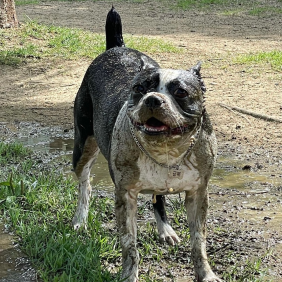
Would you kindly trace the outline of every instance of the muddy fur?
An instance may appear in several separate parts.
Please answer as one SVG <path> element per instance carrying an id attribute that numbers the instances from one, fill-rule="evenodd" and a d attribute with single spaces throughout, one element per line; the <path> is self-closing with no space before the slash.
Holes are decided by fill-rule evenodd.
<path id="1" fill-rule="evenodd" d="M 115 28 L 114 36 L 109 44 L 111 48 L 96 58 L 88 69 L 76 97 L 74 109 L 75 139 L 73 158 L 74 170 L 79 180 L 79 190 L 78 205 L 73 221 L 75 229 L 86 226 L 91 191 L 89 177 L 91 168 L 100 150 L 108 161 L 110 173 L 116 188 L 116 216 L 122 249 L 123 277 L 127 281 L 134 282 L 138 280 L 138 272 L 139 254 L 136 246 L 137 226 L 136 214 L 138 193 L 153 193 L 154 208 L 160 240 L 173 245 L 181 241 L 167 221 L 164 195 L 183 192 L 186 194 L 185 204 L 187 209 L 188 223 L 191 234 L 192 256 L 197 281 L 220 281 L 208 264 L 206 252 L 206 219 L 208 204 L 208 193 L 207 186 L 216 160 L 217 148 L 215 136 L 207 113 L 204 106 L 204 97 L 205 87 L 200 74 L 201 64 L 197 65 L 188 70 L 161 69 L 155 61 L 139 51 L 123 47 L 122 34 L 115 34 L 121 32 L 121 28 Z M 106 27 L 112 25 L 108 21 L 114 18 L 117 25 L 121 25 L 119 17 L 108 15 Z M 117 12 L 113 8 L 108 14 Z"/>

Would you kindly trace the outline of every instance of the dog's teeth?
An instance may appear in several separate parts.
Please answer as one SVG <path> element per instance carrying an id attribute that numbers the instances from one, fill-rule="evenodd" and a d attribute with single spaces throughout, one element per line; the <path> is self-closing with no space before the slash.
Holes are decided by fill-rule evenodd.
<path id="1" fill-rule="evenodd" d="M 146 125 L 144 125 L 144 126 L 147 131 L 154 132 L 158 132 L 165 131 L 167 129 L 166 126 L 162 126 L 157 128 L 153 127 L 150 127 Z"/>

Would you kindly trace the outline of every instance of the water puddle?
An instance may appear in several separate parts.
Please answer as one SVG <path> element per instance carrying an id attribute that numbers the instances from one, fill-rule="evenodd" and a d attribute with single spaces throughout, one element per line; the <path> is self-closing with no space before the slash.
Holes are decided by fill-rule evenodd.
<path id="1" fill-rule="evenodd" d="M 14 132 L 14 136 L 9 135 L 5 140 L 18 142 L 35 151 L 46 152 L 46 153 L 66 158 L 71 162 L 73 146 L 73 130 L 67 130 L 63 131 L 60 127 L 46 127 L 42 128 L 38 123 L 26 123 L 22 122 L 12 128 L 6 129 Z M 280 186 L 282 183 L 281 177 L 269 177 L 268 174 L 260 170 L 254 171 L 247 168 L 243 170 L 245 163 L 241 160 L 237 160 L 232 156 L 219 156 L 218 160 L 211 179 L 210 184 L 226 189 L 236 189 L 247 192 L 251 190 L 258 191 L 258 186 L 264 183 Z M 109 175 L 107 163 L 104 157 L 100 154 L 96 163 L 92 171 L 91 177 L 93 178 L 92 183 L 95 186 L 102 187 L 106 191 L 113 191 L 113 184 Z M 66 173 L 71 173 L 72 166 L 71 165 L 65 168 Z M 0 125 L 0 136 L 1 134 L 1 123 Z"/>
<path id="2" fill-rule="evenodd" d="M 264 172 L 259 170 L 255 171 L 251 170 L 249 165 L 245 165 L 245 162 L 241 161 L 242 160 L 237 160 L 230 156 L 220 156 L 217 161 L 216 168 L 214 169 L 212 177 L 210 183 L 222 188 L 227 188 L 238 189 L 242 191 L 247 191 L 254 188 L 260 183 L 267 183 L 271 185 L 282 185 L 282 179 L 277 177 L 270 178 L 268 174 Z"/>

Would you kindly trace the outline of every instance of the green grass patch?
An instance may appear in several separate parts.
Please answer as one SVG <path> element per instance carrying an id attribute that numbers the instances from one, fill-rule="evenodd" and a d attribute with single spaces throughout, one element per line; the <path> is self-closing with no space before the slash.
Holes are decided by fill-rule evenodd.
<path id="1" fill-rule="evenodd" d="M 257 64 L 255 65 L 269 64 L 271 67 L 273 69 L 280 72 L 282 71 L 282 51 L 277 51 L 273 50 L 275 51 L 265 52 L 261 52 L 238 56 L 234 61 L 236 62 L 234 63 L 249 64 Z"/>
<path id="2" fill-rule="evenodd" d="M 176 3 L 177 8 L 179 8 L 183 10 L 186 10 L 190 8 L 195 7 L 199 8 L 206 7 L 213 4 L 221 5 L 227 2 L 225 1 L 227 0 L 177 0 Z"/>
<path id="3" fill-rule="evenodd" d="M 21 161 L 25 158 L 30 156 L 31 155 L 31 151 L 23 146 L 23 145 L 15 143 L 14 144 L 10 144 L 2 142 L 0 142 L 0 163 L 3 165 L 5 165 L 9 163 L 9 162 L 14 163 L 20 162 Z"/>
<path id="4" fill-rule="evenodd" d="M 259 257 L 258 259 L 253 261 L 249 260 L 246 261 L 244 268 L 242 268 L 237 264 L 233 266 L 230 266 L 226 272 L 225 272 L 223 277 L 225 282 L 234 282 L 232 281 L 240 282 L 244 282 L 248 281 L 253 282 L 271 282 L 271 280 L 265 278 L 266 273 L 267 271 L 266 270 L 262 270 L 261 260 Z"/>
<path id="5" fill-rule="evenodd" d="M 15 65 L 31 59 L 35 60 L 45 58 L 59 58 L 68 59 L 89 58 L 93 59 L 98 55 L 105 51 L 105 36 L 78 29 L 66 28 L 54 26 L 50 26 L 39 24 L 30 20 L 19 29 L 9 30 L 0 30 L 0 46 L 2 47 L 0 53 L 0 64 Z M 128 35 L 125 35 L 125 41 L 127 46 L 150 54 L 162 52 L 166 52 L 179 53 L 184 51 L 171 44 L 159 39 L 153 39 Z"/>
<path id="6" fill-rule="evenodd" d="M 119 245 L 116 232 L 107 228 L 100 228 L 104 220 L 110 224 L 113 220 L 113 199 L 94 197 L 91 203 L 91 210 L 89 216 L 89 227 L 87 231 L 75 232 L 70 221 L 74 214 L 77 196 L 77 186 L 70 177 L 66 177 L 52 166 L 45 168 L 38 166 L 35 155 L 27 159 L 21 159 L 29 153 L 21 145 L 0 143 L 1 156 L 0 163 L 0 210 L 3 218 L 17 236 L 21 237 L 20 244 L 21 248 L 31 259 L 43 281 L 54 281 L 93 282 L 120 281 L 118 268 L 113 274 L 106 270 L 104 263 L 119 259 L 120 255 Z M 11 163 L 12 158 L 16 163 L 7 168 L 7 162 Z M 23 161 L 17 163 L 18 158 Z"/>
<path id="7" fill-rule="evenodd" d="M 38 4 L 41 2 L 38 0 L 16 0 L 15 3 L 16 7 L 19 6 L 33 4 Z"/>
<path id="8" fill-rule="evenodd" d="M 275 7 L 269 6 L 265 6 L 267 7 L 253 7 L 248 13 L 253 16 L 262 16 L 268 14 L 281 14 L 282 12 L 282 8 Z"/>
<path id="9" fill-rule="evenodd" d="M 241 14 L 256 16 L 259 16 L 268 14 L 278 14 L 282 13 L 282 7 L 280 6 L 281 0 L 276 0 L 276 3 L 267 4 L 267 2 L 263 3 L 259 1 L 255 0 L 242 0 L 238 2 L 237 0 L 177 0 L 172 4 L 167 4 L 172 6 L 175 8 L 182 10 L 194 9 L 207 10 L 211 10 L 211 9 L 221 15 L 228 16 L 237 16 Z"/>

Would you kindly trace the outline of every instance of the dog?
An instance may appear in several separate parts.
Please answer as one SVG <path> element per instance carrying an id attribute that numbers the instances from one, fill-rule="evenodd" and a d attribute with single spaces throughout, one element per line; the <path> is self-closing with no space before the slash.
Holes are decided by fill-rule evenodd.
<path id="1" fill-rule="evenodd" d="M 122 281 L 134 282 L 138 281 L 138 272 L 139 254 L 136 246 L 137 228 L 137 197 L 139 193 L 148 193 L 153 195 L 153 205 L 160 241 L 173 245 L 181 241 L 168 222 L 165 207 L 165 195 L 184 192 L 191 240 L 191 254 L 197 281 L 221 281 L 213 272 L 208 262 L 206 251 L 206 220 L 208 204 L 208 193 L 207 186 L 216 160 L 217 150 L 216 138 L 208 115 L 204 105 L 204 93 L 206 89 L 200 73 L 201 65 L 200 63 L 188 70 L 163 69 L 150 57 L 136 50 L 124 47 L 121 18 L 113 6 L 107 15 L 106 32 L 107 50 L 95 59 L 87 70 L 75 100 L 74 111 L 74 124 L 75 130 L 73 160 L 73 167 L 79 181 L 78 205 L 73 220 L 74 229 L 86 226 L 91 190 L 89 177 L 91 168 L 100 152 L 104 155 L 108 162 L 110 174 L 115 186 L 115 209 L 122 250 Z"/>

